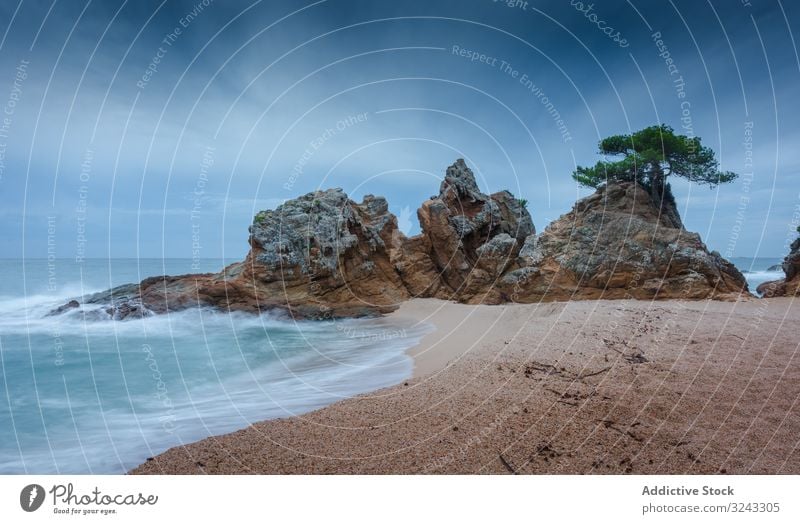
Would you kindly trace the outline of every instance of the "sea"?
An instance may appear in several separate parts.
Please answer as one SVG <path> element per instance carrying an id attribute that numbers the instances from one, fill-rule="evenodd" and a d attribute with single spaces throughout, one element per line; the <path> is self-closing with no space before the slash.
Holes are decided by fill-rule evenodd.
<path id="1" fill-rule="evenodd" d="M 777 280 L 784 277 L 783 269 L 779 268 L 784 258 L 770 257 L 734 257 L 729 260 L 742 272 L 746 279 L 750 292 L 757 295 L 756 290 L 759 285 L 765 282 Z"/>
<path id="2" fill-rule="evenodd" d="M 0 474 L 121 474 L 168 448 L 244 428 L 257 421 L 301 415 L 343 399 L 402 382 L 412 375 L 413 363 L 406 351 L 433 329 L 431 325 L 384 318 L 325 321 L 296 321 L 280 315 L 231 313 L 198 308 L 134 320 L 114 321 L 95 311 L 88 320 L 81 311 L 50 317 L 47 312 L 72 299 L 155 275 L 219 271 L 226 262 L 216 259 L 197 260 L 185 259 L 86 259 L 80 262 L 58 259 L 0 259 Z"/>

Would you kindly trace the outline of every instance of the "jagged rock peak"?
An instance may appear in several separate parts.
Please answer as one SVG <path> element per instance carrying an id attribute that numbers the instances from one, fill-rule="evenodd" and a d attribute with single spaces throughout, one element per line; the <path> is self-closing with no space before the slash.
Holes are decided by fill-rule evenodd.
<path id="1" fill-rule="evenodd" d="M 439 197 L 446 200 L 448 197 L 463 198 L 468 198 L 472 200 L 487 196 L 480 191 L 473 172 L 466 164 L 463 159 L 457 159 L 455 163 L 450 166 L 446 169 L 445 177 L 440 186 Z"/>
<path id="2" fill-rule="evenodd" d="M 273 281 L 306 276 L 316 281 L 324 278 L 339 282 L 346 280 L 353 268 L 342 264 L 359 258 L 367 268 L 372 262 L 367 258 L 386 256 L 386 245 L 397 225 L 395 216 L 388 211 L 388 204 L 384 198 L 366 194 L 362 203 L 358 204 L 351 200 L 340 187 L 323 191 L 317 191 L 285 202 L 273 211 L 263 211 L 257 214 L 250 228 L 250 243 L 255 252 L 250 254 L 267 269 L 261 276 L 262 281 Z"/>

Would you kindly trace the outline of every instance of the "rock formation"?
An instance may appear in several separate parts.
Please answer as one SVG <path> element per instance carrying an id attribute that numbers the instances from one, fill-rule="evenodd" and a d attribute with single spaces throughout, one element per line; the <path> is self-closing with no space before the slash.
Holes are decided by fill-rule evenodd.
<path id="1" fill-rule="evenodd" d="M 463 301 L 481 301 L 497 280 L 515 260 L 526 238 L 535 233 L 532 219 L 524 204 L 507 191 L 486 195 L 479 190 L 473 174 L 462 159 L 449 167 L 441 184 L 439 195 L 423 203 L 418 212 L 422 233 L 406 242 L 397 260 L 402 267 L 404 257 L 423 258 L 430 260 L 431 277 L 436 283 L 436 292 L 416 293 L 417 296 L 433 296 Z M 412 279 L 411 275 L 406 274 L 406 279 Z"/>
<path id="2" fill-rule="evenodd" d="M 800 238 L 796 238 L 790 246 L 790 252 L 785 258 L 781 266 L 785 274 L 785 278 L 777 281 L 766 282 L 758 286 L 757 292 L 764 297 L 795 296 L 799 294 L 800 290 Z"/>
<path id="3" fill-rule="evenodd" d="M 396 217 L 390 213 L 385 198 L 368 195 L 361 204 L 354 203 L 340 188 L 315 192 L 286 202 L 275 210 L 258 212 L 249 230 L 250 252 L 243 262 L 233 264 L 216 274 L 189 275 L 148 278 L 137 285 L 125 285 L 87 298 L 87 304 L 108 304 L 107 314 L 119 319 L 178 310 L 194 306 L 209 306 L 221 309 L 254 312 L 281 309 L 298 318 L 317 318 L 376 314 L 392 310 L 398 303 L 408 298 L 409 294 L 390 258 L 391 244 L 397 228 Z"/>
<path id="4" fill-rule="evenodd" d="M 488 195 L 481 192 L 471 171 L 461 159 L 447 169 L 438 194 L 422 204 L 418 211 L 422 233 L 409 239 L 400 232 L 384 198 L 367 195 L 360 204 L 353 201 L 340 189 L 321 190 L 284 203 L 275 210 L 258 212 L 250 228 L 250 251 L 246 259 L 215 274 L 154 277 L 85 298 L 84 304 L 102 304 L 107 314 L 116 319 L 133 318 L 196 306 L 255 312 L 280 309 L 299 319 L 373 315 L 393 310 L 401 302 L 412 297 L 433 297 L 470 303 L 493 303 L 605 298 L 735 298 L 747 291 L 745 279 L 731 264 L 705 247 L 698 235 L 684 230 L 676 211 L 662 213 L 644 188 L 634 183 L 613 184 L 599 189 L 537 235 L 525 202 L 504 191 Z M 74 301 L 54 310 L 54 315 L 80 306 Z"/>
<path id="5" fill-rule="evenodd" d="M 504 275 L 498 288 L 516 301 L 530 302 L 545 297 L 558 300 L 609 298 L 735 299 L 747 290 L 746 280 L 734 266 L 715 252 L 709 252 L 697 234 L 685 230 L 677 217 L 677 209 L 665 214 L 642 186 L 634 182 L 624 182 L 603 186 L 594 194 L 577 202 L 572 211 L 549 225 L 541 235 L 528 237 L 520 253 L 518 267 Z"/>

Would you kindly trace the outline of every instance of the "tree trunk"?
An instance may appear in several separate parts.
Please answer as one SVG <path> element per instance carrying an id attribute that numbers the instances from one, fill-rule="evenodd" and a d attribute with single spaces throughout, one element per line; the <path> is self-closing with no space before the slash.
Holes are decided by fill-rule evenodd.
<path id="1" fill-rule="evenodd" d="M 669 187 L 666 183 L 666 176 L 660 166 L 655 166 L 652 173 L 650 181 L 651 189 L 651 198 L 655 206 L 659 208 L 662 217 L 667 223 L 673 227 L 683 229 L 683 225 Z"/>

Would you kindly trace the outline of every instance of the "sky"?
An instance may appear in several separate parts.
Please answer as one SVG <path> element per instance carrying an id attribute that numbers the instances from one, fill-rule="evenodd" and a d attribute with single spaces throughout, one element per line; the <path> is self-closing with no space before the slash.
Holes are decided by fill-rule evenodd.
<path id="1" fill-rule="evenodd" d="M 436 0 L 394 2 L 349 0 L 245 1 L 5 0 L 0 3 L 0 227 L 4 257 L 196 257 L 241 260 L 248 251 L 247 228 L 256 212 L 316 189 L 341 187 L 357 202 L 366 194 L 385 195 L 405 232 L 417 233 L 416 208 L 437 191 L 447 166 L 464 157 L 486 193 L 507 189 L 526 201 L 539 232 L 591 191 L 577 186 L 570 176 L 576 166 L 596 163 L 598 139 L 665 122 L 682 134 L 698 136 L 718 154 L 721 168 L 741 174 L 734 183 L 712 188 L 671 180 L 685 225 L 725 257 L 785 256 L 800 218 L 800 57 L 800 4 L 783 0 L 548 1 Z"/>

